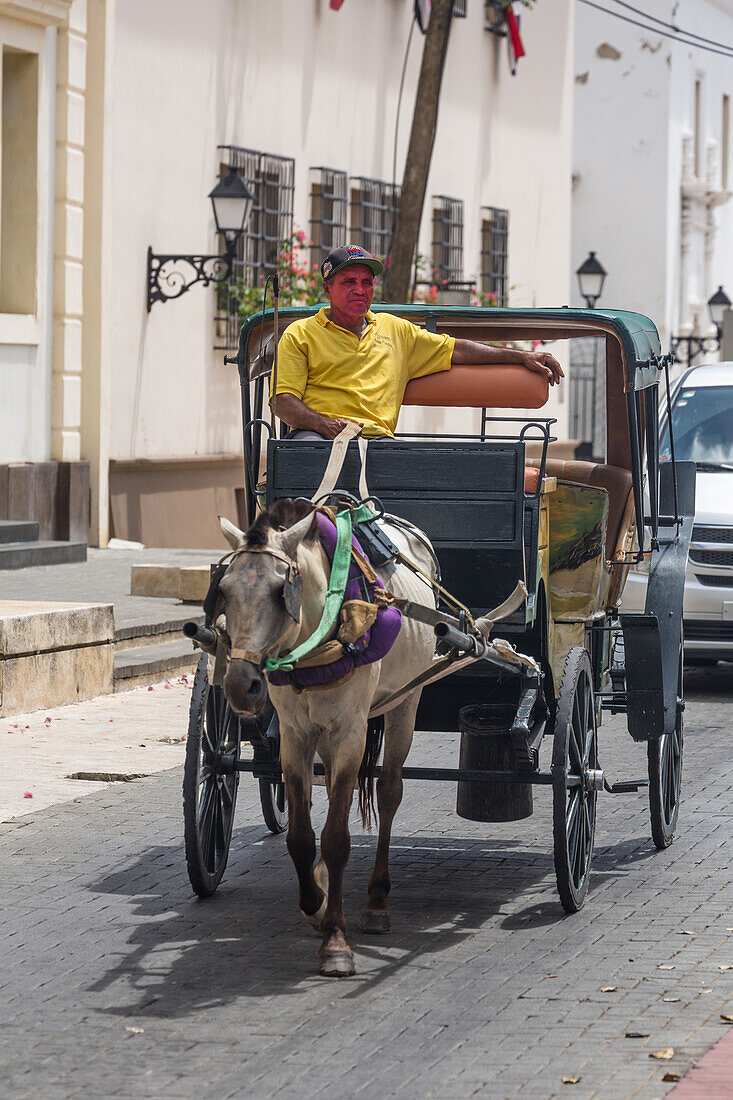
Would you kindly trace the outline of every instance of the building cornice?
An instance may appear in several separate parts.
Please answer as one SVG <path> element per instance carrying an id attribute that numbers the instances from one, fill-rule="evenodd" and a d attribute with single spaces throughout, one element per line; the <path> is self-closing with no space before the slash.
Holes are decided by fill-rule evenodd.
<path id="1" fill-rule="evenodd" d="M 0 0 L 0 16 L 6 16 L 24 22 L 45 27 L 66 25 L 73 0 Z"/>

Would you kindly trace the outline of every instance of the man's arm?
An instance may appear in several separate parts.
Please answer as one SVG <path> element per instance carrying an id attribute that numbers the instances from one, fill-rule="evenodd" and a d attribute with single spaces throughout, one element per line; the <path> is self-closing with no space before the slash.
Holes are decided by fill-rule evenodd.
<path id="1" fill-rule="evenodd" d="M 277 416 L 293 429 L 303 429 L 316 432 L 328 439 L 334 439 L 346 426 L 349 421 L 326 417 L 309 408 L 305 403 L 293 394 L 284 392 L 276 395 L 272 402 L 272 406 Z"/>
<path id="2" fill-rule="evenodd" d="M 515 349 L 494 346 L 463 339 L 455 339 L 455 346 L 451 360 L 451 365 L 483 365 L 516 363 L 530 370 L 547 376 L 551 385 L 557 384 L 564 375 L 562 368 L 556 359 L 549 352 L 526 352 Z"/>

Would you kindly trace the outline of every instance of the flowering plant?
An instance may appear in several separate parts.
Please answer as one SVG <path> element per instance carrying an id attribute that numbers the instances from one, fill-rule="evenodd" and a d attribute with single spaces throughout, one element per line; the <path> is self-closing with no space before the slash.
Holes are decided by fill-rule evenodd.
<path id="1" fill-rule="evenodd" d="M 322 286 L 319 268 L 315 265 L 310 266 L 308 250 L 313 246 L 313 242 L 307 238 L 305 232 L 296 226 L 292 234 L 281 243 L 277 256 L 277 273 L 279 277 L 281 306 L 300 306 L 315 305 L 323 300 Z M 231 296 L 243 321 L 252 314 L 262 310 L 265 278 L 261 273 L 256 286 L 250 286 L 244 278 L 233 281 L 230 290 Z"/>

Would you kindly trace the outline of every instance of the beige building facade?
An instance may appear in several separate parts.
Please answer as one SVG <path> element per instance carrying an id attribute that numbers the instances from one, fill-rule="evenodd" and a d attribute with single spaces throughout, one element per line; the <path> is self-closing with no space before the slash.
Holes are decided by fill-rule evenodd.
<path id="1" fill-rule="evenodd" d="M 217 510 L 236 510 L 242 440 L 236 370 L 223 365 L 224 329 L 216 289 L 196 286 L 180 298 L 147 306 L 147 253 L 221 253 L 207 196 L 223 166 L 234 164 L 255 187 L 259 206 L 237 272 L 253 278 L 274 237 L 293 224 L 313 233 L 315 197 L 337 180 L 336 227 L 314 227 L 375 248 L 388 239 L 394 181 L 402 178 L 424 38 L 414 27 L 405 66 L 398 132 L 395 136 L 401 78 L 413 15 L 413 0 L 346 0 L 338 13 L 324 0 L 34 0 L 0 3 L 0 37 L 12 95 L 24 101 L 15 128 L 26 142 L 36 89 L 35 164 L 26 159 L 10 172 L 9 194 L 30 194 L 22 179 L 36 179 L 35 222 L 28 203 L 3 222 L 0 273 L 6 271 L 5 250 L 22 240 L 23 274 L 8 281 L 17 297 L 0 315 L 1 461 L 86 460 L 91 472 L 91 542 L 104 546 L 111 534 L 166 545 L 211 545 Z M 569 302 L 573 45 L 572 0 L 542 0 L 522 18 L 526 55 L 512 77 L 504 39 L 487 30 L 484 3 L 465 0 L 452 26 L 419 249 L 452 280 L 495 291 L 511 305 L 562 305 Z M 440 419 L 428 410 L 410 413 L 403 427 L 475 430 L 473 412 Z M 567 405 L 555 391 L 548 409 L 565 436 Z M 35 282 L 28 273 L 27 255 L 35 248 Z M 435 252 L 437 223 L 446 237 Z M 6 294 L 6 277 L 0 274 L 0 303 Z M 18 61 L 18 49 L 37 60 Z"/>

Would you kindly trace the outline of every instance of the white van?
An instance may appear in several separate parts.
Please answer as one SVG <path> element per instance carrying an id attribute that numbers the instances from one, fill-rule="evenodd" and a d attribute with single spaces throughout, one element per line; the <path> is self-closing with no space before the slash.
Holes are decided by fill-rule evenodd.
<path id="1" fill-rule="evenodd" d="M 697 469 L 695 518 L 686 576 L 683 608 L 686 662 L 702 664 L 722 659 L 733 659 L 733 361 L 689 368 L 675 385 L 672 396 L 675 459 L 695 461 Z M 647 564 L 642 563 L 630 571 L 621 600 L 622 610 L 635 611 L 644 609 Z M 663 461 L 671 457 L 666 412 L 660 437 L 660 456 Z"/>

